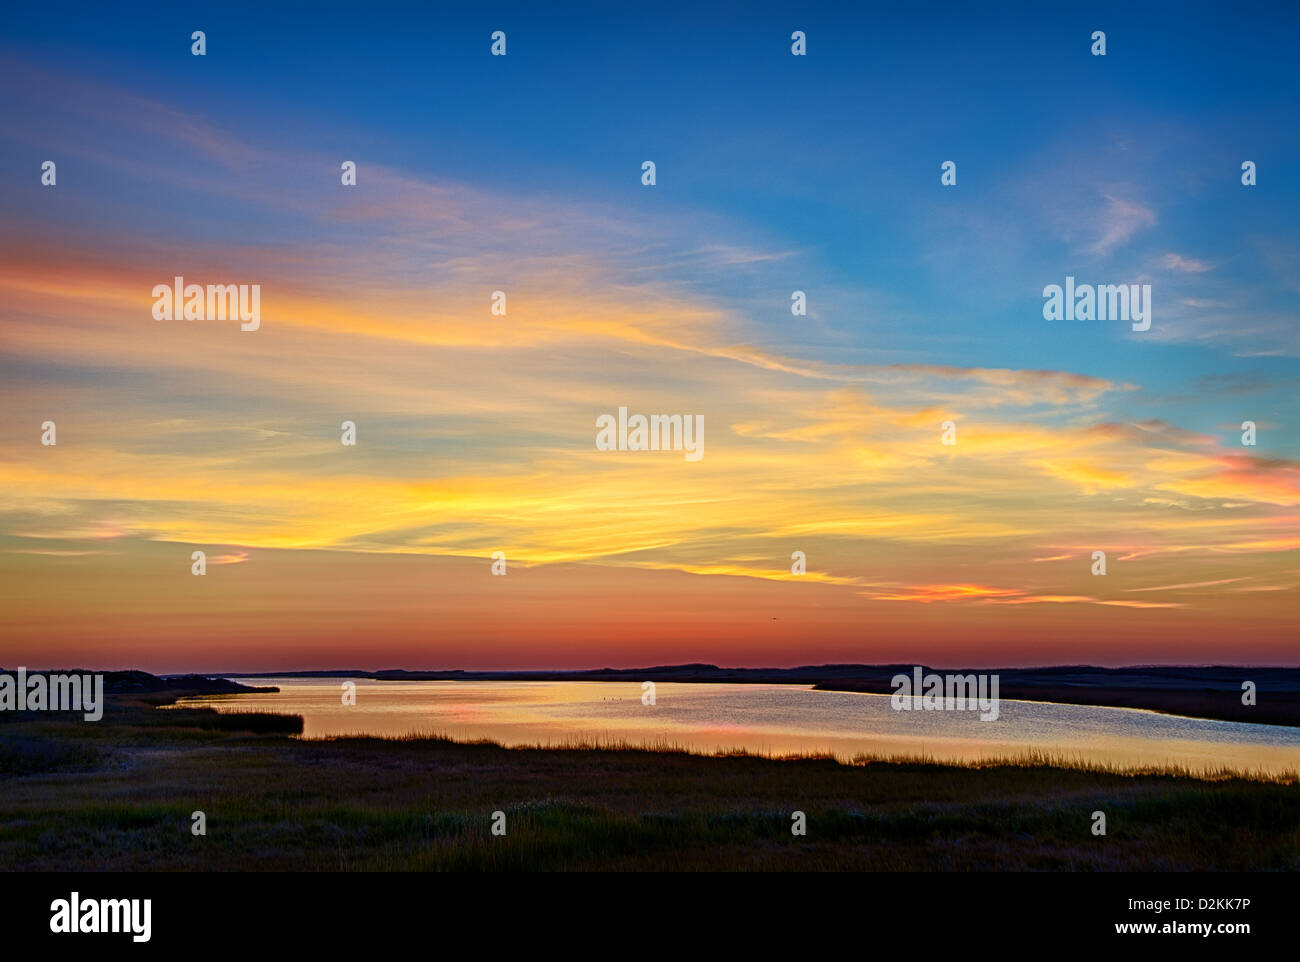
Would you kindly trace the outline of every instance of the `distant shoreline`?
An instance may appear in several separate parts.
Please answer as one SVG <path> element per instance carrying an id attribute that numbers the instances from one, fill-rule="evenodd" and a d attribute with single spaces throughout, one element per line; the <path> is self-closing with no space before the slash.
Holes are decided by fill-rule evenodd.
<path id="1" fill-rule="evenodd" d="M 1000 699 L 1147 710 L 1189 718 L 1300 727 L 1300 668 L 1219 666 L 1152 666 L 1121 668 L 1062 666 L 1044 668 L 960 669 L 921 666 L 924 672 L 940 674 L 997 674 Z M 276 690 L 254 688 L 233 680 L 243 678 L 365 678 L 380 681 L 496 681 L 730 684 L 773 684 L 806 685 L 816 690 L 892 695 L 892 677 L 913 672 L 913 665 L 827 665 L 790 668 L 724 668 L 704 663 L 627 669 L 488 671 L 444 670 L 414 671 L 405 669 L 195 673 L 157 676 L 138 670 L 104 672 L 107 692 L 122 694 L 182 689 L 195 694 L 244 694 Z M 1243 705 L 1242 686 L 1244 682 L 1254 683 L 1256 705 Z M 81 668 L 50 671 L 87 672 Z M 47 673 L 43 670 L 28 670 L 29 675 Z"/>
<path id="2" fill-rule="evenodd" d="M 1300 727 L 1300 668 L 1220 666 L 1141 666 L 1118 668 L 1087 666 L 987 669 L 921 667 L 927 672 L 943 674 L 998 674 L 1001 698 L 1100 707 L 1142 709 L 1192 718 Z M 814 690 L 892 694 L 891 678 L 912 672 L 914 665 L 827 665 L 790 668 L 725 668 L 705 663 L 628 669 L 606 668 L 574 671 L 346 670 L 220 673 L 221 678 L 327 678 L 344 677 L 416 681 L 546 681 L 653 682 L 810 685 Z M 1242 684 L 1248 681 L 1256 686 L 1256 705 L 1242 704 Z"/>

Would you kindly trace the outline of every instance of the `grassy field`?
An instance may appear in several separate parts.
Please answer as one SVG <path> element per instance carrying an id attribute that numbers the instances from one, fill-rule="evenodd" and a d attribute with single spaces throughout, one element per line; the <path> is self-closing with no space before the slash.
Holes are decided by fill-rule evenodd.
<path id="1" fill-rule="evenodd" d="M 852 766 L 821 758 L 781 760 L 628 749 L 513 749 L 435 739 L 304 741 L 291 737 L 297 718 L 251 714 L 220 718 L 208 711 L 154 709 L 167 695 L 114 698 L 101 723 L 12 715 L 0 724 L 0 869 L 9 870 L 1015 870 L 1300 870 L 1300 784 L 1110 772 L 1023 762 L 977 768 L 863 759 Z M 806 813 L 807 836 L 791 835 L 791 812 Z M 1092 812 L 1106 812 L 1108 835 L 1092 835 Z M 207 836 L 191 834 L 191 813 L 206 813 Z M 492 811 L 505 811 L 507 835 L 492 835 Z"/>

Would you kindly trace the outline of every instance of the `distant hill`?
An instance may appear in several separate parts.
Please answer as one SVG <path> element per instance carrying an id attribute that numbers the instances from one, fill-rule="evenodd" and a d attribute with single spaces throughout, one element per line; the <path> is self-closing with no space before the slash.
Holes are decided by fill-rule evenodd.
<path id="1" fill-rule="evenodd" d="M 250 686 L 233 681 L 226 677 L 193 674 L 166 676 L 156 676 L 143 671 L 135 670 L 101 672 L 80 668 L 57 668 L 53 669 L 26 669 L 27 677 L 52 674 L 83 675 L 103 674 L 104 680 L 104 692 L 110 694 L 169 692 L 182 692 L 190 694 L 210 694 L 265 693 L 277 692 L 279 688 Z M 16 670 L 0 668 L 0 673 L 16 674 Z"/>

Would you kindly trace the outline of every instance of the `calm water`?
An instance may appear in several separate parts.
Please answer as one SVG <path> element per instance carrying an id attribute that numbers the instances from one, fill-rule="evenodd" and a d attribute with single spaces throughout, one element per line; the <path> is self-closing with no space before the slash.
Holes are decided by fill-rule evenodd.
<path id="1" fill-rule="evenodd" d="M 1044 752 L 1073 761 L 1091 761 L 1116 767 L 1183 766 L 1200 772 L 1222 768 L 1268 774 L 1300 772 L 1300 729 L 1175 717 L 1145 711 L 1001 700 L 999 719 L 982 723 L 975 711 L 893 711 L 888 695 L 829 692 L 788 685 L 657 684 L 655 706 L 642 706 L 640 683 L 576 682 L 380 681 L 356 678 L 356 707 L 341 705 L 342 679 L 267 678 L 239 680 L 248 684 L 279 686 L 280 693 L 199 697 L 185 701 L 229 711 L 263 710 L 302 714 L 306 736 L 440 734 L 460 740 L 489 739 L 508 746 L 565 744 L 577 741 L 682 747 L 706 753 L 741 748 L 768 755 L 825 752 L 847 760 L 857 754 L 929 756 L 939 760 L 968 761 Z"/>

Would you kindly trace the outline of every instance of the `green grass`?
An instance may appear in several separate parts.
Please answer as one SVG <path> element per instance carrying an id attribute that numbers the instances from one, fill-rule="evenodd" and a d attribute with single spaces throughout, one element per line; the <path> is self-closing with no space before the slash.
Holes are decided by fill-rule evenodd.
<path id="1" fill-rule="evenodd" d="M 460 743 L 442 738 L 304 740 L 283 735 L 278 723 L 254 716 L 239 723 L 258 730 L 215 728 L 204 712 L 157 711 L 140 701 L 117 706 L 99 723 L 29 718 L 0 725 L 0 869 L 197 870 L 896 870 L 1191 871 L 1300 869 L 1300 785 L 1294 779 L 1196 778 L 1184 773 L 1123 773 L 1030 755 L 972 767 L 868 757 L 847 765 L 826 757 L 764 758 L 741 752 L 713 756 L 621 746 L 508 749 L 489 743 Z M 207 836 L 191 835 L 191 812 L 206 812 Z M 792 811 L 807 814 L 807 836 L 790 834 Z M 1092 813 L 1106 812 L 1108 836 L 1091 835 Z M 507 835 L 492 835 L 492 812 L 506 814 Z"/>

